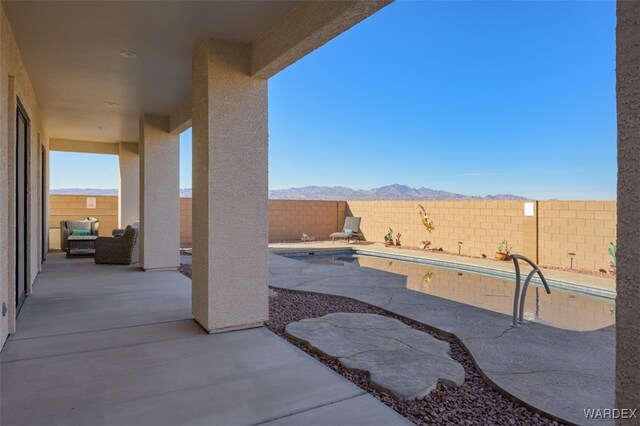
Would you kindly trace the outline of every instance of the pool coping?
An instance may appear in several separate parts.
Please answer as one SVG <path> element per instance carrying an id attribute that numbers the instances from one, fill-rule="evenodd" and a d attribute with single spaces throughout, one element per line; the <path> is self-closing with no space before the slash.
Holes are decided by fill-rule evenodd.
<path id="1" fill-rule="evenodd" d="M 271 254 L 281 255 L 293 258 L 319 254 L 324 256 L 333 255 L 349 255 L 354 254 L 415 263 L 439 267 L 456 270 L 461 270 L 486 276 L 516 280 L 516 273 L 500 269 L 468 264 L 463 262 L 455 262 L 428 258 L 406 254 L 397 254 L 351 247 L 329 248 L 270 248 Z M 553 278 L 547 278 L 546 280 L 550 288 L 555 288 L 593 296 L 615 300 L 617 296 L 617 292 L 613 291 L 587 286 Z M 542 285 L 542 281 L 535 275 L 531 281 L 531 284 Z"/>

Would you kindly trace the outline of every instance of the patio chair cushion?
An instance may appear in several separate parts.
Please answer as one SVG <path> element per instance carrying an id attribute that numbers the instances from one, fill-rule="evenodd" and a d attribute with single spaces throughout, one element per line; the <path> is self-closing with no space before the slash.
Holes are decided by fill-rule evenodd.
<path id="1" fill-rule="evenodd" d="M 67 223 L 67 228 L 70 230 L 85 230 L 90 231 L 92 230 L 91 225 L 92 222 L 87 220 L 77 221 L 79 220 L 68 220 Z"/>

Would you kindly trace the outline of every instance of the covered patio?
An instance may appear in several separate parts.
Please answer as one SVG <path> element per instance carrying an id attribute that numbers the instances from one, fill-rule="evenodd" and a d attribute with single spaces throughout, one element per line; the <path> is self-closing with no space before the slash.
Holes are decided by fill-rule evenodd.
<path id="1" fill-rule="evenodd" d="M 34 294 L 26 301 L 18 321 L 18 331 L 9 338 L 2 353 L 2 424 L 172 424 L 407 424 L 406 420 L 370 395 L 264 328 L 209 335 L 193 320 L 190 307 L 190 280 L 178 272 L 141 272 L 137 267 L 95 265 L 91 259 L 66 259 L 59 253 L 53 253 L 36 280 Z"/>
<path id="2" fill-rule="evenodd" d="M 403 424 L 405 419 L 262 327 L 269 317 L 268 281 L 268 79 L 389 4 L 391 0 L 362 1 L 212 2 L 38 2 L 1 0 L 0 5 L 0 171 L 0 226 L 4 231 L 0 244 L 1 348 L 1 422 L 7 424 Z M 615 407 L 630 409 L 640 406 L 640 263 L 640 101 L 640 2 L 618 2 L 617 56 L 618 130 L 618 246 Z M 135 266 L 94 265 L 91 259 L 64 260 L 56 253 L 47 253 L 48 154 L 51 150 L 118 154 L 121 168 L 120 224 L 140 220 L 140 264 Z M 174 271 L 179 264 L 179 133 L 193 128 L 193 221 L 198 230 L 193 239 L 193 281 Z"/>

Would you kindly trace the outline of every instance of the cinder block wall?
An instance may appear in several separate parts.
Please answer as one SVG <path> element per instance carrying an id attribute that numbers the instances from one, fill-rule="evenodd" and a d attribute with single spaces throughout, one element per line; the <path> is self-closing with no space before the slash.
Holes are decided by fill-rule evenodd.
<path id="1" fill-rule="evenodd" d="M 609 242 L 616 242 L 616 233 L 617 215 L 616 202 L 610 201 L 540 201 L 538 219 L 539 245 L 539 263 L 545 265 L 570 266 L 570 259 L 568 253 L 575 253 L 574 267 L 596 270 L 601 269 L 608 269 L 611 258 L 608 252 Z"/>
<path id="2" fill-rule="evenodd" d="M 61 220 L 80 220 L 90 217 L 95 217 L 99 219 L 100 224 L 99 230 L 101 235 L 111 236 L 112 230 L 118 228 L 118 196 L 97 196 L 75 195 L 52 195 L 49 195 L 49 214 L 50 248 L 58 248 L 59 244 L 59 234 L 55 231 L 59 229 Z M 96 198 L 96 209 L 87 209 L 87 197 L 92 197 Z"/>
<path id="3" fill-rule="evenodd" d="M 180 247 L 191 247 L 192 239 L 192 198 L 180 198 Z"/>
<path id="4" fill-rule="evenodd" d="M 461 254 L 492 257 L 503 239 L 507 239 L 513 246 L 513 251 L 527 255 L 542 265 L 570 266 L 569 253 L 574 253 L 574 267 L 595 270 L 609 268 L 610 257 L 608 253 L 609 242 L 616 240 L 616 201 L 538 201 L 534 217 L 524 217 L 524 201 L 349 201 L 269 200 L 269 242 L 298 241 L 303 232 L 319 240 L 327 239 L 329 234 L 341 229 L 346 215 L 362 216 L 362 231 L 367 241 L 382 242 L 389 227 L 402 234 L 401 241 L 404 246 L 417 246 L 425 239 L 432 241 L 432 247 L 440 247 L 449 252 L 458 253 L 458 242 L 462 240 Z M 100 230 L 102 235 L 110 235 L 112 230 L 118 227 L 118 202 L 116 196 L 96 196 L 97 209 L 86 209 L 86 196 L 62 195 L 50 195 L 50 226 L 52 230 L 51 247 L 60 239 L 54 233 L 62 219 L 82 219 L 88 216 L 98 217 L 101 221 Z M 182 247 L 191 246 L 192 228 L 192 198 L 180 198 L 180 238 Z M 437 228 L 431 234 L 427 233 L 420 221 L 416 204 L 423 204 Z"/>
<path id="5" fill-rule="evenodd" d="M 535 217 L 524 217 L 524 201 L 349 201 L 348 206 L 349 215 L 362 217 L 362 229 L 367 241 L 382 242 L 389 227 L 402 234 L 402 244 L 406 246 L 418 246 L 421 241 L 427 239 L 432 241 L 432 245 L 454 253 L 458 252 L 458 241 L 462 241 L 461 253 L 474 256 L 486 255 L 492 258 L 502 239 L 507 239 L 513 246 L 512 252 L 522 253 L 542 265 L 563 266 L 568 267 L 570 263 L 569 253 L 574 253 L 574 267 L 594 270 L 603 269 L 608 270 L 611 258 L 608 253 L 609 242 L 616 242 L 616 201 L 536 201 Z M 431 234 L 427 233 L 421 223 L 416 206 L 420 202 L 430 214 L 436 228 Z"/>
<path id="6" fill-rule="evenodd" d="M 326 240 L 330 234 L 341 229 L 344 224 L 345 212 L 347 203 L 342 201 L 325 201 L 269 200 L 269 242 L 293 240 L 300 240 L 302 232 L 321 240 Z"/>
<path id="7" fill-rule="evenodd" d="M 418 247 L 423 240 L 431 240 L 431 247 L 441 247 L 446 251 L 458 253 L 458 241 L 463 243 L 460 250 L 461 254 L 479 256 L 483 254 L 492 257 L 503 239 L 507 239 L 513 246 L 513 252 L 522 252 L 524 247 L 523 228 L 523 201 L 514 201 L 348 201 L 348 208 L 351 215 L 363 217 L 361 228 L 367 241 L 382 242 L 390 226 L 396 235 L 400 231 L 402 245 Z M 435 230 L 429 234 L 421 223 L 417 204 L 424 206 L 435 226 Z"/>
<path id="8" fill-rule="evenodd" d="M 346 201 L 323 201 L 269 200 L 269 242 L 300 240 L 302 232 L 321 240 L 326 240 L 330 234 L 341 229 L 344 223 L 346 210 Z M 180 212 L 181 246 L 186 247 L 191 246 L 192 232 L 192 198 L 181 198 Z"/>

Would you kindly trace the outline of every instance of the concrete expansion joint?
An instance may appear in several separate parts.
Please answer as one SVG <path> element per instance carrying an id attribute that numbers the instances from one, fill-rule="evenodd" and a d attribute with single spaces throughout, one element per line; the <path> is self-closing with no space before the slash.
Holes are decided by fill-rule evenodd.
<path id="1" fill-rule="evenodd" d="M 76 335 L 90 334 L 96 332 L 100 332 L 126 329 L 130 329 L 142 326 L 147 326 L 161 324 L 168 324 L 172 323 L 186 321 L 190 321 L 194 319 L 190 317 L 189 318 L 185 318 L 166 321 L 157 322 L 141 324 L 129 326 L 117 327 L 105 328 L 101 328 L 89 331 L 82 331 L 65 333 L 61 333 L 43 336 L 37 336 L 20 338 L 16 338 L 12 335 L 9 340 L 13 342 L 20 341 L 24 341 L 40 339 L 52 337 L 58 337 Z M 115 294 L 114 292 L 109 294 Z"/>
<path id="2" fill-rule="evenodd" d="M 545 369 L 541 370 L 526 371 L 508 372 L 499 372 L 488 370 L 485 372 L 489 374 L 494 374 L 498 376 L 505 375 L 505 376 L 518 375 L 536 374 L 545 373 L 566 373 L 579 376 L 587 376 L 594 377 L 605 380 L 613 382 L 615 379 L 611 377 L 607 377 L 594 374 L 587 373 L 580 371 L 571 370 L 551 369 Z"/>
<path id="3" fill-rule="evenodd" d="M 359 390 L 360 392 L 349 397 L 333 400 L 327 403 L 318 405 L 305 409 L 296 411 L 283 415 L 284 416 L 273 417 L 257 423 L 253 423 L 252 426 L 256 426 L 270 423 L 276 420 L 284 419 L 290 417 L 317 409 L 333 405 L 342 402 L 351 400 L 362 396 L 368 393 L 360 389 Z"/>

